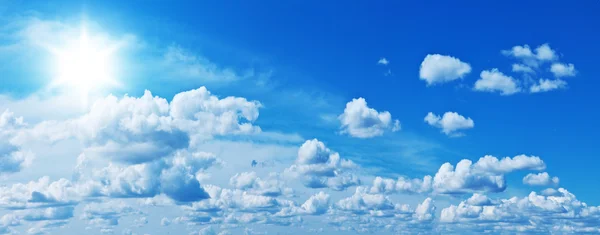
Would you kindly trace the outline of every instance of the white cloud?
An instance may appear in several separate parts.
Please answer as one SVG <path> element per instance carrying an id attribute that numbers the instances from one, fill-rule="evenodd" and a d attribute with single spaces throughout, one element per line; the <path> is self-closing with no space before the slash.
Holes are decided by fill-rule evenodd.
<path id="1" fill-rule="evenodd" d="M 480 75 L 480 79 L 475 82 L 474 89 L 478 91 L 493 92 L 499 92 L 503 95 L 511 95 L 520 91 L 521 89 L 519 88 L 515 79 L 500 72 L 498 69 L 495 68 L 491 70 L 486 70 L 482 71 Z"/>
<path id="2" fill-rule="evenodd" d="M 494 173 L 501 174 L 509 173 L 514 171 L 521 170 L 537 170 L 535 171 L 544 170 L 546 167 L 545 163 L 538 157 L 534 156 L 518 155 L 512 158 L 506 157 L 499 159 L 495 157 L 490 155 L 486 155 L 478 160 L 474 166 L 476 170 Z"/>
<path id="3" fill-rule="evenodd" d="M 341 132 L 357 138 L 369 138 L 383 135 L 384 132 L 389 130 L 393 132 L 400 130 L 400 122 L 397 120 L 392 120 L 391 114 L 387 111 L 378 112 L 377 110 L 368 107 L 364 98 L 357 98 L 347 103 L 343 113 L 338 118 L 341 122 Z"/>
<path id="4" fill-rule="evenodd" d="M 382 57 L 377 63 L 383 65 L 388 65 L 389 63 L 389 62 L 386 58 Z"/>
<path id="5" fill-rule="evenodd" d="M 429 221 L 433 220 L 436 208 L 433 204 L 433 200 L 430 198 L 426 198 L 423 202 L 419 204 L 415 210 L 415 216 L 417 220 L 422 221 Z"/>
<path id="6" fill-rule="evenodd" d="M 150 91 L 145 91 L 143 96 L 138 98 L 125 95 L 121 100 L 111 95 L 96 101 L 89 112 L 77 118 L 62 121 L 42 122 L 21 136 L 19 141 L 25 141 L 29 138 L 46 138 L 54 140 L 64 139 L 73 136 L 80 140 L 86 147 L 84 151 L 87 155 L 111 159 L 121 162 L 133 164 L 149 162 L 173 153 L 199 141 L 211 138 L 215 136 L 233 134 L 250 134 L 260 132 L 260 128 L 250 124 L 258 118 L 258 109 L 262 106 L 256 101 L 248 101 L 244 98 L 236 97 L 228 97 L 221 99 L 213 95 L 204 87 L 176 94 L 170 104 L 166 99 L 152 95 Z"/>
<path id="7" fill-rule="evenodd" d="M 245 190 L 248 192 L 268 196 L 277 196 L 285 194 L 290 194 L 294 191 L 291 188 L 285 187 L 283 182 L 279 178 L 279 174 L 271 173 L 266 179 L 262 179 L 258 176 L 256 172 L 244 172 L 240 173 L 237 173 L 229 179 L 230 185 L 237 189 Z"/>
<path id="8" fill-rule="evenodd" d="M 15 117 L 13 112 L 6 110 L 0 114 L 0 176 L 4 174 L 15 173 L 20 171 L 31 164 L 35 156 L 29 151 L 24 150 L 13 141 L 13 137 L 14 139 L 22 129 L 26 127 L 22 117 Z"/>
<path id="9" fill-rule="evenodd" d="M 358 185 L 361 183 L 359 178 L 352 174 L 345 171 L 355 168 L 356 166 L 352 161 L 341 158 L 339 154 L 327 148 L 323 143 L 316 139 L 308 140 L 299 148 L 296 163 L 285 169 L 284 174 L 294 178 L 301 179 L 305 186 L 311 188 L 323 188 L 327 187 L 336 190 L 343 190 L 348 187 Z"/>
<path id="10" fill-rule="evenodd" d="M 402 177 L 400 177 L 396 180 L 381 177 L 377 177 L 373 180 L 373 184 L 369 191 L 371 193 L 375 194 L 382 193 L 386 194 L 398 192 L 403 193 L 424 193 L 430 191 L 432 186 L 432 177 L 428 175 L 421 179 L 409 179 Z"/>
<path id="11" fill-rule="evenodd" d="M 559 233 L 596 232 L 600 231 L 597 221 L 600 216 L 600 209 L 597 207 L 590 206 L 577 200 L 574 195 L 564 189 L 560 188 L 555 196 L 541 196 L 534 192 L 523 198 L 516 197 L 498 200 L 498 205 L 472 205 L 463 201 L 458 205 L 452 205 L 442 210 L 440 221 L 450 227 L 455 228 L 460 227 L 461 231 L 468 232 L 495 231 L 512 231 L 520 233 L 551 233 L 555 232 Z"/>
<path id="12" fill-rule="evenodd" d="M 535 72 L 532 68 L 526 65 L 522 64 L 513 64 L 512 67 L 512 71 L 514 72 L 518 72 L 534 74 Z"/>
<path id="13" fill-rule="evenodd" d="M 466 200 L 466 204 L 467 203 L 470 205 L 480 206 L 491 205 L 493 204 L 491 200 L 485 195 L 480 194 L 478 193 L 474 193 L 470 198 Z"/>
<path id="14" fill-rule="evenodd" d="M 353 195 L 349 197 L 342 199 L 336 203 L 336 208 L 343 211 L 348 211 L 352 212 L 356 214 L 361 214 L 368 213 L 371 211 L 377 211 L 394 210 L 395 206 L 392 202 L 387 196 L 380 194 L 371 194 L 367 192 L 366 188 L 358 187 Z"/>
<path id="15" fill-rule="evenodd" d="M 441 166 L 436 174 L 435 173 L 433 184 L 434 191 L 443 194 L 461 194 L 475 191 L 492 192 L 499 192 L 504 191 L 506 187 L 506 183 L 503 175 L 499 175 L 480 173 L 473 171 L 472 162 L 466 159 L 460 161 L 455 167 L 449 163 L 445 163 Z"/>
<path id="16" fill-rule="evenodd" d="M 287 217 L 301 215 L 320 215 L 324 214 L 328 212 L 330 208 L 330 201 L 331 195 L 327 194 L 322 191 L 318 193 L 313 195 L 308 199 L 300 206 L 294 206 L 290 207 L 282 208 L 283 209 L 274 215 L 282 217 Z"/>
<path id="17" fill-rule="evenodd" d="M 563 77 L 570 77 L 575 76 L 577 72 L 575 69 L 574 65 L 570 63 L 569 64 L 557 63 L 553 63 L 550 68 L 550 70 L 554 75 L 554 76 L 558 78 Z"/>
<path id="18" fill-rule="evenodd" d="M 548 61 L 552 61 L 558 58 L 555 51 L 547 44 L 542 44 L 535 49 L 535 53 L 532 51 L 529 45 L 525 45 L 521 46 L 518 45 L 509 50 L 503 50 L 502 53 L 507 56 L 511 56 L 521 60 L 525 64 L 530 67 L 537 68 L 541 64 Z"/>
<path id="19" fill-rule="evenodd" d="M 420 71 L 420 79 L 426 81 L 427 85 L 431 85 L 444 83 L 452 81 L 458 79 L 462 78 L 471 72 L 471 66 L 467 63 L 463 62 L 457 58 L 450 56 L 443 55 L 437 54 L 428 54 L 425 58 L 421 64 Z"/>
<path id="20" fill-rule="evenodd" d="M 565 81 L 558 79 L 552 80 L 544 79 L 540 79 L 538 83 L 534 84 L 530 87 L 530 92 L 533 93 L 545 92 L 558 89 L 562 89 L 566 87 L 567 83 Z"/>
<path id="21" fill-rule="evenodd" d="M 523 178 L 523 183 L 529 185 L 541 186 L 552 185 L 556 185 L 560 182 L 558 177 L 550 177 L 550 175 L 546 172 L 541 172 L 543 173 L 533 174 L 531 173 L 527 175 Z"/>
<path id="22" fill-rule="evenodd" d="M 50 181 L 49 177 L 43 177 L 35 181 L 31 181 L 25 184 L 21 183 L 12 184 L 11 186 L 0 186 L 0 207 L 10 209 L 21 209 L 41 207 L 46 207 L 75 204 L 83 197 L 83 193 L 71 182 L 65 179 L 60 179 L 56 181 Z"/>
<path id="23" fill-rule="evenodd" d="M 467 118 L 455 112 L 447 112 L 441 117 L 430 112 L 429 112 L 424 119 L 429 125 L 442 129 L 443 133 L 449 136 L 460 136 L 465 135 L 457 130 L 469 129 L 474 127 L 474 122 L 471 118 Z"/>
<path id="24" fill-rule="evenodd" d="M 85 189 L 85 194 L 90 196 L 127 197 L 136 197 L 140 198 L 153 197 L 162 193 L 174 200 L 178 202 L 190 202 L 208 198 L 208 194 L 203 190 L 197 178 L 198 173 L 220 163 L 214 155 L 201 152 L 197 152 L 179 151 L 169 158 L 160 161 L 123 166 L 112 164 L 106 167 L 99 169 L 87 169 L 84 167 L 78 167 L 76 176 L 81 185 L 80 188 Z M 81 162 L 77 165 L 85 166 L 85 162 Z"/>
<path id="25" fill-rule="evenodd" d="M 539 157 L 520 155 L 513 158 L 507 157 L 500 159 L 488 155 L 481 158 L 474 164 L 470 160 L 464 159 L 459 162 L 455 167 L 449 163 L 444 163 L 435 175 L 433 179 L 433 188 L 434 192 L 445 194 L 461 194 L 471 192 L 501 192 L 505 190 L 507 186 L 504 174 L 520 170 L 541 170 L 545 169 L 545 164 Z"/>

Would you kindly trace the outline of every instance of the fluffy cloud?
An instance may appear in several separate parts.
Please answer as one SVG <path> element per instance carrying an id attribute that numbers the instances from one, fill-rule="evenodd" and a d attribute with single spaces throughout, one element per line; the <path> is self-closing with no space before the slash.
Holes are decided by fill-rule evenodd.
<path id="1" fill-rule="evenodd" d="M 449 136 L 461 136 L 465 134 L 456 131 L 458 130 L 465 129 L 469 129 L 474 127 L 474 122 L 471 118 L 467 118 L 455 112 L 448 112 L 444 113 L 443 117 L 436 115 L 431 112 L 430 111 L 424 119 L 429 125 L 442 129 L 443 133 Z"/>
<path id="2" fill-rule="evenodd" d="M 200 88 L 176 94 L 171 102 L 170 114 L 174 119 L 175 125 L 188 132 L 217 135 L 236 134 L 251 133 L 261 130 L 257 127 L 253 126 L 250 122 L 255 121 L 258 117 L 261 104 L 257 101 L 249 101 L 244 98 L 231 96 L 221 99 L 211 94 L 204 86 Z M 247 122 L 240 122 L 240 120 L 246 120 Z"/>
<path id="3" fill-rule="evenodd" d="M 554 76 L 558 78 L 563 77 L 570 77 L 575 76 L 577 71 L 576 71 L 574 66 L 573 64 L 553 63 L 550 68 L 550 70 L 554 75 Z"/>
<path id="4" fill-rule="evenodd" d="M 382 193 L 386 194 L 399 192 L 400 193 L 424 193 L 430 191 L 432 186 L 432 177 L 428 175 L 421 179 L 408 179 L 404 177 L 400 177 L 396 180 L 386 178 L 378 177 L 374 178 L 373 184 L 369 191 L 371 193 L 375 194 Z"/>
<path id="5" fill-rule="evenodd" d="M 125 96 L 121 99 L 111 95 L 94 103 L 90 111 L 80 117 L 62 122 L 42 122 L 26 134 L 30 136 L 58 140 L 73 136 L 80 140 L 85 146 L 84 152 L 88 155 L 106 158 L 130 164 L 149 162 L 171 154 L 178 150 L 188 147 L 191 139 L 193 144 L 195 140 L 206 139 L 216 135 L 239 134 L 246 134 L 260 132 L 260 128 L 249 123 L 257 119 L 260 103 L 237 97 L 228 97 L 221 99 L 211 94 L 205 87 L 176 94 L 170 104 L 163 98 L 152 95 L 150 91 L 145 91 L 144 95 L 140 98 Z"/>
<path id="6" fill-rule="evenodd" d="M 186 210 L 191 212 L 188 217 L 189 222 L 207 222 L 242 223 L 250 223 L 255 222 L 260 217 L 266 217 L 263 219 L 272 219 L 271 217 L 277 213 L 282 214 L 282 211 L 293 211 L 292 208 L 296 206 L 294 202 L 273 197 L 253 194 L 237 189 L 227 189 L 212 185 L 206 185 L 205 190 L 211 197 L 202 201 L 193 202 L 191 206 L 185 206 Z M 248 214 L 244 217 L 236 217 L 236 213 L 241 213 Z M 251 218 L 246 217 L 251 215 Z"/>
<path id="7" fill-rule="evenodd" d="M 506 182 L 504 174 L 520 170 L 543 170 L 546 166 L 539 157 L 532 156 L 518 155 L 513 158 L 507 157 L 500 159 L 489 155 L 481 158 L 474 164 L 470 160 L 464 159 L 459 162 L 455 167 L 449 163 L 444 163 L 435 175 L 433 179 L 433 190 L 438 193 L 447 194 L 459 194 L 471 192 L 500 192 L 506 190 Z"/>
<path id="8" fill-rule="evenodd" d="M 5 174 L 18 172 L 30 165 L 34 157 L 33 153 L 24 150 L 12 141 L 21 129 L 27 125 L 23 121 L 23 117 L 15 117 L 13 112 L 6 110 L 0 115 L 0 175 Z"/>
<path id="9" fill-rule="evenodd" d="M 376 110 L 368 107 L 365 98 L 357 98 L 347 103 L 343 113 L 338 118 L 341 122 L 342 133 L 345 133 L 353 137 L 362 138 L 369 138 L 382 135 L 387 130 L 396 131 L 400 129 L 400 122 L 397 120 L 392 120 L 391 114 L 386 111 L 379 112 Z"/>
<path id="10" fill-rule="evenodd" d="M 320 215 L 324 214 L 328 212 L 330 208 L 330 195 L 325 193 L 321 191 L 321 192 L 313 195 L 308 199 L 300 206 L 293 206 L 284 208 L 276 214 L 276 216 L 285 217 L 301 215 Z"/>
<path id="11" fill-rule="evenodd" d="M 491 70 L 486 70 L 482 71 L 480 75 L 480 79 L 475 82 L 474 89 L 478 91 L 491 92 L 499 92 L 503 95 L 511 95 L 520 91 L 521 89 L 519 88 L 515 79 L 502 73 L 497 69 L 495 68 Z"/>
<path id="12" fill-rule="evenodd" d="M 94 196 L 125 197 L 152 197 L 162 193 L 174 200 L 180 202 L 190 202 L 208 198 L 208 194 L 203 190 L 197 179 L 198 173 L 220 163 L 214 155 L 208 153 L 198 152 L 178 151 L 173 157 L 160 161 L 123 166 L 112 164 L 106 167 L 99 169 L 78 169 L 77 179 L 81 184 L 80 188 L 85 189 L 88 195 Z M 81 161 L 79 165 L 85 165 Z"/>
<path id="13" fill-rule="evenodd" d="M 421 64 L 420 71 L 420 79 L 426 81 L 427 85 L 431 85 L 444 83 L 452 81 L 458 79 L 462 78 L 466 75 L 471 72 L 471 66 L 467 63 L 463 62 L 457 58 L 450 56 L 443 55 L 437 54 L 428 54 L 425 58 Z"/>
<path id="14" fill-rule="evenodd" d="M 490 155 L 486 155 L 478 160 L 474 166 L 475 170 L 499 174 L 504 174 L 520 170 L 537 170 L 535 171 L 544 170 L 546 167 L 545 163 L 538 157 L 534 156 L 518 155 L 512 158 L 506 157 L 499 159 L 495 157 Z"/>
<path id="15" fill-rule="evenodd" d="M 521 198 L 515 197 L 508 199 L 500 199 L 496 205 L 473 205 L 463 201 L 457 205 L 452 205 L 442 210 L 441 215 L 440 222 L 449 224 L 448 228 L 455 228 L 452 224 L 459 225 L 462 231 L 497 231 L 500 229 L 507 231 L 512 230 L 516 232 L 537 233 L 551 233 L 556 232 L 561 233 L 586 232 L 596 232 L 600 231 L 597 221 L 600 215 L 598 207 L 589 206 L 577 200 L 574 195 L 561 188 L 555 196 L 542 196 L 532 191 L 528 196 Z"/>
<path id="16" fill-rule="evenodd" d="M 534 84 L 530 87 L 530 92 L 533 93 L 545 92 L 553 90 L 565 88 L 567 84 L 565 81 L 558 79 L 552 80 L 544 79 L 540 79 L 538 83 Z"/>
<path id="17" fill-rule="evenodd" d="M 545 62 L 554 60 L 558 57 L 553 49 L 547 44 L 543 44 L 535 48 L 535 52 L 532 51 L 529 45 L 518 46 L 520 45 L 515 46 L 509 50 L 503 50 L 502 53 L 507 56 L 511 56 L 521 60 L 525 64 L 528 66 L 537 68 L 540 64 Z"/>
<path id="18" fill-rule="evenodd" d="M 46 207 L 63 206 L 76 204 L 76 202 L 80 200 L 83 194 L 75 185 L 68 180 L 64 179 L 60 179 L 56 181 L 50 181 L 50 177 L 43 177 L 35 181 L 31 181 L 25 184 L 21 183 L 12 184 L 10 187 L 6 186 L 0 186 L 0 207 L 8 209 L 20 209 Z"/>
<path id="19" fill-rule="evenodd" d="M 559 183 L 559 178 L 557 177 L 550 177 L 550 175 L 546 172 L 541 172 L 543 173 L 533 174 L 531 173 L 527 175 L 523 178 L 523 183 L 529 185 L 545 186 L 554 184 L 555 185 Z"/>
<path id="20" fill-rule="evenodd" d="M 279 180 L 279 175 L 274 173 L 270 174 L 268 178 L 262 179 L 254 172 L 243 172 L 241 173 L 237 173 L 231 177 L 229 182 L 234 188 L 249 191 L 256 194 L 268 196 L 278 196 L 284 194 L 290 195 L 293 191 L 291 188 L 285 187 L 283 181 Z"/>
<path id="21" fill-rule="evenodd" d="M 382 194 L 372 194 L 368 192 L 367 188 L 361 187 L 357 187 L 354 194 L 352 196 L 342 199 L 335 204 L 336 209 L 353 213 L 354 214 L 380 214 L 384 213 L 388 216 L 392 216 L 396 213 L 407 213 L 412 214 L 412 211 L 406 206 L 400 205 L 396 205 L 391 201 L 389 197 Z"/>
<path id="22" fill-rule="evenodd" d="M 357 167 L 352 161 L 341 158 L 338 153 L 334 152 L 325 146 L 325 144 L 316 139 L 308 140 L 299 148 L 296 163 L 286 169 L 284 173 L 292 177 L 301 179 L 305 186 L 311 188 L 323 188 L 327 187 L 336 190 L 343 190 L 348 187 L 360 184 L 360 179 L 350 173 L 344 171 Z"/>

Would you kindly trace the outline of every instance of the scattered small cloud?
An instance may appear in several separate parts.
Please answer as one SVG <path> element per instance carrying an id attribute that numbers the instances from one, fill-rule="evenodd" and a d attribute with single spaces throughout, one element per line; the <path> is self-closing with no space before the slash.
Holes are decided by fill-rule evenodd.
<path id="1" fill-rule="evenodd" d="M 420 71 L 420 79 L 426 81 L 427 85 L 432 85 L 444 83 L 456 80 L 462 78 L 471 72 L 471 66 L 455 57 L 437 54 L 428 54 L 425 58 L 421 64 Z"/>
<path id="2" fill-rule="evenodd" d="M 517 80 L 512 77 L 506 75 L 501 72 L 496 68 L 490 70 L 485 70 L 480 73 L 480 79 L 475 82 L 474 88 L 476 91 L 489 92 L 499 92 L 503 95 L 511 95 L 521 91 L 521 90 L 518 86 Z"/>
<path id="3" fill-rule="evenodd" d="M 441 117 L 431 112 L 429 112 L 424 119 L 425 122 L 432 126 L 442 129 L 442 132 L 447 135 L 453 137 L 459 137 L 465 134 L 458 130 L 470 129 L 474 127 L 474 122 L 471 118 L 467 118 L 455 112 L 447 112 Z"/>

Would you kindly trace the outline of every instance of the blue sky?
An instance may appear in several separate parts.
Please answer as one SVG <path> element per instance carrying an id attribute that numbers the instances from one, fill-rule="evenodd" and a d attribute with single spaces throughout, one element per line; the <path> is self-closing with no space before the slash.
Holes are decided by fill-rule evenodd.
<path id="1" fill-rule="evenodd" d="M 598 204 L 596 145 L 600 130 L 592 119 L 599 114 L 594 55 L 599 52 L 599 1 L 566 1 L 350 2 L 274 1 L 226 3 L 222 2 L 62 1 L 0 1 L 0 163 L 0 175 L 4 194 L 0 193 L 0 232 L 66 234 L 91 233 L 139 234 L 172 233 L 217 234 L 280 234 L 380 232 L 393 235 L 399 231 L 438 233 L 510 232 L 541 233 L 600 232 Z M 559 218 L 556 212 L 577 214 L 577 218 Z M 79 47 L 85 31 L 87 47 Z M 509 225 L 497 231 L 496 223 Z M 251 167 L 252 159 L 261 164 Z"/>

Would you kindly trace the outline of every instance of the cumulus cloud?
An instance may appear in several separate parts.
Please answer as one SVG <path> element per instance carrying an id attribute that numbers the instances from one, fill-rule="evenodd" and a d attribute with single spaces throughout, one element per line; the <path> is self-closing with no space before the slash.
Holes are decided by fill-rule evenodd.
<path id="1" fill-rule="evenodd" d="M 392 132 L 400 130 L 400 122 L 397 120 L 392 120 L 391 114 L 387 111 L 378 112 L 378 111 L 367 106 L 367 101 L 363 98 L 357 98 L 347 103 L 343 113 L 338 118 L 341 123 L 341 132 L 357 138 L 369 138 L 382 135 L 386 131 L 392 131 Z"/>
<path id="2" fill-rule="evenodd" d="M 349 212 L 360 215 L 363 214 L 379 214 L 381 215 L 386 214 L 386 216 L 392 216 L 396 213 L 403 214 L 407 213 L 412 215 L 413 211 L 407 206 L 399 205 L 394 204 L 389 197 L 382 194 L 373 194 L 368 192 L 367 188 L 363 187 L 357 187 L 353 195 L 349 197 L 342 199 L 335 204 L 336 209 L 343 211 Z"/>
<path id="3" fill-rule="evenodd" d="M 308 140 L 299 148 L 296 163 L 285 169 L 284 173 L 289 176 L 300 179 L 306 187 L 313 188 L 330 188 L 336 190 L 343 190 L 348 187 L 360 184 L 360 179 L 353 174 L 345 172 L 357 166 L 351 160 L 342 159 L 338 153 L 333 151 L 326 147 L 324 143 L 316 139 L 312 140 Z"/>
<path id="4" fill-rule="evenodd" d="M 285 217 L 303 215 L 320 215 L 324 214 L 328 212 L 330 208 L 330 195 L 325 193 L 321 191 L 321 192 L 313 195 L 308 199 L 300 206 L 294 206 L 282 208 L 282 210 L 277 213 L 276 212 L 276 216 Z"/>
<path id="5" fill-rule="evenodd" d="M 558 89 L 562 89 L 566 87 L 567 83 L 565 81 L 558 79 L 553 80 L 545 79 L 540 79 L 538 83 L 534 84 L 530 87 L 530 92 L 532 93 L 536 93 L 545 92 Z"/>
<path id="6" fill-rule="evenodd" d="M 210 198 L 192 203 L 190 206 L 185 206 L 185 209 L 191 212 L 186 220 L 190 222 L 199 222 L 220 221 L 233 224 L 242 223 L 252 223 L 264 219 L 271 220 L 274 215 L 281 211 L 291 211 L 296 205 L 293 201 L 267 196 L 253 194 L 237 189 L 227 189 L 212 185 L 208 185 L 204 187 Z M 244 214 L 245 216 L 237 217 L 235 212 Z"/>
<path id="7" fill-rule="evenodd" d="M 469 129 L 474 127 L 474 122 L 471 118 L 467 118 L 455 112 L 447 112 L 441 117 L 430 112 L 429 112 L 424 119 L 429 125 L 442 129 L 443 133 L 449 136 L 453 136 L 455 137 L 465 135 L 457 130 L 463 129 Z"/>
<path id="8" fill-rule="evenodd" d="M 541 172 L 543 173 L 533 174 L 531 173 L 527 175 L 523 178 L 523 183 L 528 185 L 543 186 L 552 185 L 556 185 L 560 182 L 558 177 L 550 177 L 550 175 L 546 172 Z"/>
<path id="9" fill-rule="evenodd" d="M 437 54 L 428 54 L 425 58 L 421 64 L 420 71 L 420 79 L 426 81 L 427 85 L 432 85 L 444 83 L 463 78 L 463 77 L 471 72 L 471 66 L 467 63 L 463 62 L 457 58 L 450 56 L 443 55 Z"/>
<path id="10" fill-rule="evenodd" d="M 504 174 L 520 170 L 541 170 L 545 169 L 545 163 L 538 157 L 532 156 L 518 155 L 513 158 L 507 157 L 500 159 L 489 155 L 481 158 L 474 164 L 470 160 L 464 159 L 459 162 L 455 167 L 449 163 L 444 163 L 435 175 L 433 179 L 433 188 L 434 192 L 445 194 L 461 194 L 471 192 L 500 192 L 506 190 L 506 182 Z"/>
<path id="11" fill-rule="evenodd" d="M 152 95 L 150 91 L 145 91 L 143 96 L 138 98 L 126 96 L 120 99 L 111 95 L 94 103 L 89 112 L 80 117 L 61 122 L 42 122 L 26 134 L 37 137 L 52 136 L 57 140 L 73 136 L 80 140 L 85 146 L 84 152 L 88 155 L 106 158 L 130 164 L 135 164 L 152 161 L 164 157 L 188 146 L 196 140 L 206 139 L 216 135 L 239 134 L 247 134 L 260 132 L 260 128 L 250 124 L 257 119 L 260 103 L 237 97 L 228 97 L 221 99 L 211 94 L 205 87 L 176 94 L 170 104 L 166 99 Z"/>
<path id="12" fill-rule="evenodd" d="M 293 191 L 290 187 L 285 187 L 283 181 L 279 178 L 279 174 L 272 173 L 265 179 L 259 178 L 256 172 L 244 172 L 238 173 L 231 177 L 229 182 L 234 188 L 248 191 L 256 194 L 268 196 L 279 196 L 284 194 L 288 195 L 292 193 Z"/>
<path id="13" fill-rule="evenodd" d="M 0 175 L 18 172 L 32 163 L 34 156 L 32 152 L 24 150 L 17 144 L 13 140 L 26 125 L 24 122 L 22 117 L 15 117 L 13 112 L 6 110 L 0 115 Z"/>
<path id="14" fill-rule="evenodd" d="M 214 155 L 201 152 L 178 151 L 173 157 L 160 161 L 122 166 L 115 164 L 99 169 L 78 169 L 80 173 L 76 176 L 81 185 L 80 187 L 86 190 L 86 194 L 93 196 L 105 196 L 121 198 L 138 197 L 152 197 L 161 194 L 161 193 L 178 202 L 190 202 L 208 198 L 208 194 L 203 190 L 197 178 L 198 173 L 220 163 Z"/>
<path id="15" fill-rule="evenodd" d="M 424 193 L 430 191 L 432 186 L 432 177 L 428 175 L 421 179 L 408 179 L 404 177 L 400 177 L 396 180 L 387 178 L 377 177 L 373 180 L 373 184 L 369 191 L 371 193 L 377 194 L 380 193 L 386 194 L 399 192 L 400 193 Z"/>
<path id="16" fill-rule="evenodd" d="M 568 232 L 572 233 L 588 231 L 589 232 L 599 232 L 597 221 L 600 215 L 598 207 L 589 206 L 577 200 L 576 197 L 565 189 L 560 188 L 555 196 L 542 196 L 532 191 L 528 196 L 522 198 L 516 197 L 498 200 L 498 203 L 494 205 L 473 205 L 464 201 L 457 205 L 452 205 L 442 210 L 441 215 L 440 222 L 447 223 L 447 228 L 451 228 L 455 225 L 460 224 L 462 231 L 469 231 L 473 232 L 482 231 L 498 231 L 500 224 L 503 231 L 508 231 L 532 233 L 551 233 L 556 232 L 561 233 Z"/>
<path id="17" fill-rule="evenodd" d="M 517 81 L 513 78 L 502 73 L 497 69 L 495 68 L 491 70 L 485 70 L 480 73 L 480 79 L 475 82 L 474 88 L 476 91 L 491 92 L 499 92 L 503 95 L 511 95 L 521 91 L 521 90 L 518 86 Z"/>
<path id="18" fill-rule="evenodd" d="M 0 186 L 0 207 L 7 209 L 21 209 L 47 207 L 63 206 L 76 204 L 83 196 L 83 192 L 78 189 L 71 181 L 64 179 L 60 179 L 56 181 L 51 181 L 49 177 L 43 177 L 35 181 L 31 181 L 27 183 L 17 183 L 10 186 Z"/>
<path id="19" fill-rule="evenodd" d="M 552 61 L 558 58 L 555 51 L 547 44 L 543 44 L 535 48 L 535 52 L 531 50 L 530 46 L 526 44 L 522 46 L 519 45 L 515 46 L 509 50 L 503 50 L 502 53 L 507 56 L 511 56 L 515 58 L 519 59 L 528 66 L 537 68 L 539 65 L 545 62 Z"/>
<path id="20" fill-rule="evenodd" d="M 570 63 L 569 64 L 557 63 L 553 63 L 550 68 L 550 70 L 554 75 L 554 76 L 558 78 L 563 77 L 570 77 L 575 76 L 577 71 L 575 69 L 574 65 Z"/>

